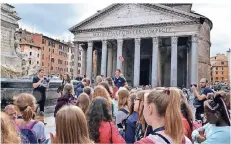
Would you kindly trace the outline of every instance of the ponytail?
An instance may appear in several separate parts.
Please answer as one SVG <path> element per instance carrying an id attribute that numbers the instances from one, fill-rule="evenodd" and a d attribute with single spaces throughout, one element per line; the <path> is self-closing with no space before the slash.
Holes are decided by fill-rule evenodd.
<path id="1" fill-rule="evenodd" d="M 226 121 L 229 126 L 231 125 L 229 112 L 225 103 L 221 95 L 219 94 L 214 97 L 214 102 L 221 104 L 221 109 L 218 109 L 219 112 L 220 110 L 222 117 L 223 115 L 224 120 Z"/>
<path id="2" fill-rule="evenodd" d="M 31 120 L 34 116 L 35 114 L 32 108 L 33 107 L 28 106 L 24 109 L 23 114 L 22 116 L 25 121 L 27 121 Z"/>
<path id="3" fill-rule="evenodd" d="M 174 143 L 181 143 L 182 139 L 184 135 L 183 125 L 181 117 L 180 108 L 180 96 L 178 92 L 175 88 L 170 88 L 166 90 L 166 91 L 169 97 L 167 108 L 165 114 L 165 130 L 168 135 L 174 140 Z"/>

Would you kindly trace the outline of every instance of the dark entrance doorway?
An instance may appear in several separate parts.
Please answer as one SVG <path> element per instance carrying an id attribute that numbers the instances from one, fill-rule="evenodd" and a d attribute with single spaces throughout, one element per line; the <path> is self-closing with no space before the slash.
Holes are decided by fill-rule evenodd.
<path id="1" fill-rule="evenodd" d="M 150 59 L 141 59 L 140 62 L 140 85 L 149 85 L 150 84 L 149 79 L 150 65 Z"/>

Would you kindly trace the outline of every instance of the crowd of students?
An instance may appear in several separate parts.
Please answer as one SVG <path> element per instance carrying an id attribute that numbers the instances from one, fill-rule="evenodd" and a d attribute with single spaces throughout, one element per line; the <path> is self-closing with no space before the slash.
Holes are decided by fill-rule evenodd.
<path id="1" fill-rule="evenodd" d="M 123 84 L 113 85 L 116 80 L 109 77 L 104 80 L 100 77 L 97 77 L 97 85 L 93 89 L 89 87 L 89 83 L 87 79 L 82 79 L 81 87 L 75 88 L 79 92 L 77 97 L 73 92 L 73 85 L 66 83 L 63 88 L 62 96 L 57 101 L 54 113 L 55 119 L 55 133 L 50 133 L 50 139 L 45 138 L 45 127 L 43 123 L 34 119 L 36 107 L 36 101 L 33 95 L 25 93 L 20 94 L 14 98 L 14 105 L 8 105 L 1 114 L 1 143 L 32 143 L 33 140 L 39 143 L 45 143 L 49 142 L 54 143 L 120 143 L 151 144 L 189 144 L 193 143 L 212 144 L 230 144 L 230 93 L 222 91 L 208 94 L 204 103 L 204 113 L 203 122 L 194 120 L 193 112 L 183 93 L 180 89 L 173 87 L 162 87 L 139 89 L 134 88 L 130 89 Z M 34 132 L 34 135 L 25 135 L 25 131 Z"/>

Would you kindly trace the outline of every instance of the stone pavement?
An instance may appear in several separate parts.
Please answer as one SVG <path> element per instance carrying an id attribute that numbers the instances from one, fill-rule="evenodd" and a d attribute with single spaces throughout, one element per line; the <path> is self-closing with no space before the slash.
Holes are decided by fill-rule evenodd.
<path id="1" fill-rule="evenodd" d="M 54 135 L 55 133 L 55 119 L 52 112 L 50 115 L 50 112 L 49 114 L 45 114 L 45 116 L 44 120 L 46 124 L 45 127 L 45 132 L 47 140 L 49 138 L 50 138 L 49 132 L 50 133 L 51 131 Z"/>

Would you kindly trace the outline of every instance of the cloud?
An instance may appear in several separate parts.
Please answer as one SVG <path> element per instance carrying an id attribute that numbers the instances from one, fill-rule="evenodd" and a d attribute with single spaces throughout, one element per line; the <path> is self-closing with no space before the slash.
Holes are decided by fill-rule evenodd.
<path id="1" fill-rule="evenodd" d="M 88 3 L 66 4 L 15 4 L 15 9 L 18 13 L 22 20 L 19 21 L 20 25 L 21 26 L 31 31 L 34 31 L 52 37 L 64 40 L 73 40 L 74 35 L 67 30 L 76 24 L 89 17 L 97 12 L 97 10 L 101 10 L 111 4 L 111 2 L 98 3 Z M 223 4 L 193 4 L 192 10 L 209 18 L 213 23 L 213 28 L 211 32 L 211 43 L 212 43 L 210 52 L 212 57 L 217 53 L 225 53 L 231 46 L 231 32 L 229 32 L 231 22 L 229 10 L 231 5 Z"/>

